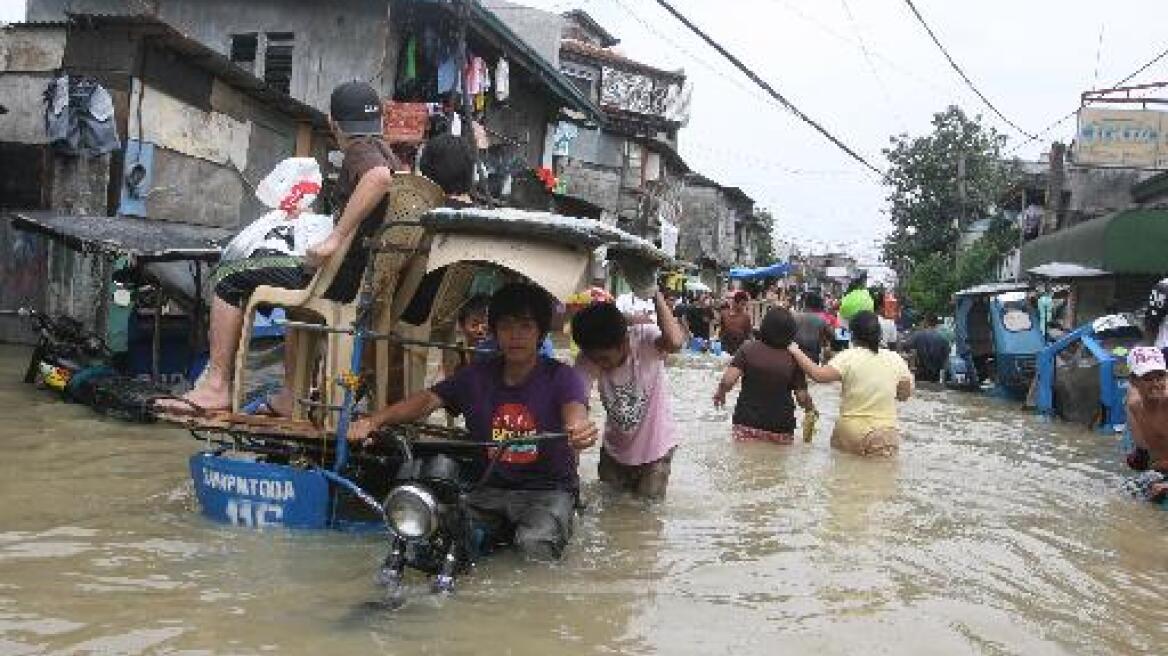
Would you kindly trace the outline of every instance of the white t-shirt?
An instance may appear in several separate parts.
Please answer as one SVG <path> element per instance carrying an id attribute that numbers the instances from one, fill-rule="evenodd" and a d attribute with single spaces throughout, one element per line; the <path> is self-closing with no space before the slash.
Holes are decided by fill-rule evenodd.
<path id="1" fill-rule="evenodd" d="M 894 321 L 881 316 L 878 318 L 881 330 L 880 346 L 886 348 L 898 342 L 898 334 L 896 325 Z"/>

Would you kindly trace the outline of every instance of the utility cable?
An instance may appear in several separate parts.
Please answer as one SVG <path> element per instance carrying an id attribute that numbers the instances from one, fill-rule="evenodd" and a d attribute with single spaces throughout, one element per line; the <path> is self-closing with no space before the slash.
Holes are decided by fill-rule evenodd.
<path id="1" fill-rule="evenodd" d="M 938 38 L 916 7 L 912 0 L 904 0 L 909 8 L 952 67 L 966 84 L 991 111 L 1011 127 L 1026 137 L 1037 138 L 1037 136 L 1027 132 L 1005 116 L 974 84 L 953 58 Z"/>
<path id="2" fill-rule="evenodd" d="M 793 114 L 818 132 L 846 154 L 883 178 L 885 173 L 864 158 L 799 109 L 785 97 L 716 41 L 708 35 L 682 14 L 666 0 L 656 0 L 656 2 L 693 32 L 703 39 L 706 43 L 733 64 L 745 75 Z"/>
<path id="3" fill-rule="evenodd" d="M 858 23 L 847 0 L 840 0 L 858 44 L 874 80 L 881 91 L 887 106 L 903 129 L 906 125 L 904 118 L 896 109 L 890 93 L 874 63 L 872 55 L 860 31 Z"/>

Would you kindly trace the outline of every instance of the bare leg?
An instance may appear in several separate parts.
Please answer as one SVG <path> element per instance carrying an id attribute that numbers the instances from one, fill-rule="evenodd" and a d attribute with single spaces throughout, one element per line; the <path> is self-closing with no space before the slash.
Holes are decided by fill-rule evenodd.
<path id="1" fill-rule="evenodd" d="M 212 301 L 209 332 L 210 350 L 210 358 L 207 368 L 198 385 L 183 397 L 184 400 L 205 410 L 222 410 L 231 407 L 231 383 L 234 361 L 244 317 L 242 309 L 231 305 L 217 296 Z M 158 405 L 166 409 L 189 410 L 189 404 L 173 401 L 160 401 Z"/>
<path id="2" fill-rule="evenodd" d="M 300 341 L 297 336 L 297 331 L 287 330 L 285 334 L 284 349 L 284 383 L 282 389 L 268 399 L 268 405 L 272 412 L 283 417 L 292 417 L 294 406 L 294 397 L 291 387 L 295 368 L 297 351 Z"/>

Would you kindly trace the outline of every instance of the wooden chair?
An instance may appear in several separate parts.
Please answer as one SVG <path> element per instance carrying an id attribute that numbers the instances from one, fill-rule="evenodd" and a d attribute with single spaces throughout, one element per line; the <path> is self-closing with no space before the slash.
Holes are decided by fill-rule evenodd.
<path id="1" fill-rule="evenodd" d="M 374 267 L 372 294 L 373 329 L 379 331 L 392 327 L 404 306 L 399 297 L 411 297 L 420 279 L 402 275 L 422 245 L 425 230 L 415 224 L 422 214 L 442 203 L 445 195 L 437 185 L 419 175 L 399 175 L 394 177 L 388 196 L 388 207 L 381 228 L 371 240 L 369 266 Z M 244 324 L 236 357 L 232 411 L 239 414 L 245 402 L 246 362 L 255 313 L 259 307 L 284 307 L 290 320 L 321 324 L 330 328 L 351 328 L 358 315 L 358 299 L 344 303 L 325 298 L 352 246 L 353 235 L 349 235 L 335 254 L 316 273 L 307 288 L 294 290 L 263 286 L 252 292 L 244 311 Z M 319 371 L 320 402 L 328 406 L 340 405 L 344 390 L 334 383 L 351 365 L 353 338 L 348 334 L 297 330 L 288 326 L 285 347 L 295 349 L 295 363 L 289 385 L 296 400 L 306 398 Z M 309 409 L 297 401 L 292 418 L 300 420 L 307 418 Z M 324 423 L 329 428 L 335 425 L 335 413 L 326 411 Z M 386 388 L 386 380 L 376 382 L 378 391 Z M 383 343 L 378 341 L 379 354 Z"/>

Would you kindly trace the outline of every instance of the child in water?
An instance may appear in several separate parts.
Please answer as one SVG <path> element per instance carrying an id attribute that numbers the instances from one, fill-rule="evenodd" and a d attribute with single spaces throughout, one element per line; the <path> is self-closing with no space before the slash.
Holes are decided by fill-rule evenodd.
<path id="1" fill-rule="evenodd" d="M 640 323 L 631 325 L 614 303 L 594 303 L 577 314 L 572 323 L 572 337 L 581 350 L 575 365 L 591 386 L 593 381 L 597 382 L 607 417 L 598 469 L 599 478 L 606 483 L 642 498 L 660 500 L 665 496 L 677 434 L 669 408 L 665 369 L 665 357 L 680 350 L 684 341 L 683 330 L 659 290 L 654 295 L 656 324 Z"/>

